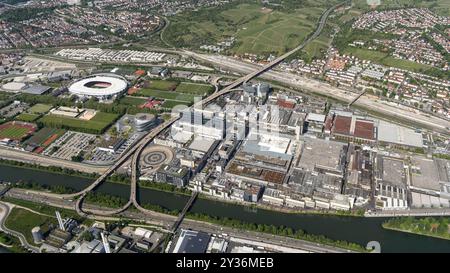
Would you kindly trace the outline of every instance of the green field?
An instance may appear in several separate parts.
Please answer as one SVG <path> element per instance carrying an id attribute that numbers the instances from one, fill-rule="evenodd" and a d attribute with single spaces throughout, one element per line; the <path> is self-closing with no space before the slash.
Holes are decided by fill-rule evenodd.
<path id="1" fill-rule="evenodd" d="M 91 120 L 87 121 L 88 123 L 91 122 L 108 123 L 108 124 L 113 122 L 120 116 L 117 114 L 111 113 L 97 112 L 96 114 Z"/>
<path id="2" fill-rule="evenodd" d="M 26 113 L 22 113 L 15 117 L 16 120 L 28 122 L 32 122 L 39 118 L 40 116 L 41 115 Z"/>
<path id="3" fill-rule="evenodd" d="M 232 4 L 217 8 L 206 8 L 198 11 L 186 12 L 171 17 L 171 22 L 164 34 L 164 39 L 175 46 L 197 48 L 205 44 L 213 44 L 224 40 L 229 37 L 236 37 L 236 42 L 229 52 L 238 54 L 249 53 L 268 55 L 273 54 L 279 55 L 298 45 L 313 31 L 320 16 L 326 8 L 336 2 L 323 0 L 311 1 L 290 1 L 284 1 L 282 6 L 269 5 L 265 8 L 260 2 L 252 1 L 246 1 L 238 5 Z"/>
<path id="4" fill-rule="evenodd" d="M 139 98 L 135 98 L 130 96 L 126 96 L 121 99 L 120 100 L 120 104 L 134 106 L 138 106 L 144 104 L 146 101 L 146 99 Z"/>
<path id="5" fill-rule="evenodd" d="M 189 106 L 190 104 L 185 102 L 179 101 L 169 100 L 165 100 L 163 104 L 162 105 L 163 108 L 170 109 L 174 108 L 175 106 L 182 105 Z"/>
<path id="6" fill-rule="evenodd" d="M 214 87 L 210 85 L 206 84 L 201 84 L 193 83 L 183 82 L 179 84 L 175 90 L 177 92 L 182 93 L 186 93 L 198 95 L 202 95 L 202 96 L 211 92 L 214 90 Z"/>
<path id="7" fill-rule="evenodd" d="M 2 200 L 6 202 L 15 204 L 24 207 L 28 208 L 40 213 L 50 215 L 55 215 L 55 212 L 58 210 L 63 218 L 69 217 L 75 219 L 81 223 L 86 223 L 86 224 L 94 222 L 92 220 L 80 217 L 76 212 L 76 211 L 63 208 L 55 207 L 40 203 L 31 202 L 31 201 L 13 198 L 4 196 Z"/>
<path id="8" fill-rule="evenodd" d="M 51 105 L 41 104 L 36 104 L 26 111 L 33 114 L 44 114 L 48 112 L 52 107 Z"/>
<path id="9" fill-rule="evenodd" d="M 431 66 L 414 62 L 412 61 L 399 59 L 389 56 L 389 54 L 378 51 L 371 50 L 351 47 L 347 47 L 343 52 L 345 54 L 350 54 L 355 56 L 361 59 L 368 60 L 390 67 L 394 67 L 411 71 L 417 72 L 421 72 L 426 71 L 433 68 Z"/>
<path id="10" fill-rule="evenodd" d="M 75 118 L 66 117 L 54 115 L 47 115 L 38 120 L 38 122 L 41 126 L 45 127 L 60 128 L 69 130 L 73 130 L 82 132 L 96 134 L 100 134 L 104 132 L 119 116 L 118 114 L 106 113 L 99 112 L 90 120 L 83 120 Z"/>
<path id="11" fill-rule="evenodd" d="M 42 231 L 45 232 L 47 231 L 50 224 L 56 224 L 57 222 L 55 218 L 37 214 L 21 208 L 13 208 L 10 214 L 6 220 L 5 225 L 10 229 L 17 231 L 21 233 L 25 236 L 28 243 L 33 244 L 33 238 L 31 233 L 31 229 L 37 226 L 41 227 Z"/>
<path id="12" fill-rule="evenodd" d="M 163 80 L 151 80 L 150 83 L 149 88 L 158 90 L 171 91 L 175 90 L 177 88 L 178 82 L 169 81 Z"/>
<path id="13" fill-rule="evenodd" d="M 182 101 L 190 103 L 194 101 L 194 99 L 195 95 L 189 94 L 177 93 L 179 92 L 164 91 L 149 89 L 144 89 L 146 88 L 142 89 L 138 92 L 133 95 L 137 96 L 140 96 L 153 97 L 161 99 L 175 100 Z"/>
<path id="14" fill-rule="evenodd" d="M 29 130 L 28 128 L 17 127 L 15 126 L 10 126 L 12 127 L 5 128 L 0 130 L 0 139 L 4 138 L 15 139 L 21 139 L 26 136 Z"/>
<path id="15" fill-rule="evenodd" d="M 65 130 L 62 129 L 50 128 L 45 127 L 35 133 L 28 139 L 23 143 L 26 144 L 35 144 L 40 146 L 44 146 L 45 147 L 52 143 L 46 143 L 51 141 L 49 139 L 49 138 L 53 137 L 53 141 L 50 142 L 52 142 L 58 137 L 64 134 Z"/>

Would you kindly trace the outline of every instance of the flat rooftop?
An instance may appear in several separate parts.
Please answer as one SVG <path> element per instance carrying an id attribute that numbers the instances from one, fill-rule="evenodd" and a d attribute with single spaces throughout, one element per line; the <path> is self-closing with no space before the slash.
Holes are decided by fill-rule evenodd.
<path id="1" fill-rule="evenodd" d="M 414 147 L 421 148 L 423 147 L 423 139 L 421 133 L 417 133 L 413 130 L 405 127 L 400 126 L 380 120 L 378 127 L 378 141 Z"/>
<path id="2" fill-rule="evenodd" d="M 182 230 L 175 246 L 173 253 L 205 253 L 207 249 L 211 236 L 205 232 L 189 230 Z"/>
<path id="3" fill-rule="evenodd" d="M 189 149 L 196 151 L 199 151 L 205 153 L 209 151 L 209 150 L 213 145 L 216 141 L 215 139 L 201 137 L 197 135 L 189 146 Z"/>
<path id="4" fill-rule="evenodd" d="M 439 173 L 438 166 L 434 160 L 422 157 L 415 156 L 411 158 L 412 163 L 412 167 L 411 171 L 412 175 L 412 179 L 411 184 L 415 187 L 429 190 L 433 190 L 437 191 L 440 190 L 439 177 Z"/>
<path id="5" fill-rule="evenodd" d="M 297 167 L 310 171 L 314 170 L 316 166 L 332 170 L 341 171 L 342 168 L 341 163 L 341 156 L 343 155 L 344 149 L 345 144 L 337 142 L 324 140 L 320 139 L 308 139 L 303 143 L 302 152 L 300 158 L 298 162 Z"/>
<path id="6" fill-rule="evenodd" d="M 402 160 L 380 156 L 378 158 L 378 166 L 379 178 L 385 182 L 389 182 L 395 185 L 405 185 L 405 175 L 404 164 Z"/>
<path id="7" fill-rule="evenodd" d="M 290 151 L 291 143 L 291 139 L 284 137 L 265 134 L 253 133 L 252 131 L 249 135 L 243 146 L 242 151 L 246 153 L 275 158 L 280 158 L 286 160 L 290 160 L 292 156 Z"/>

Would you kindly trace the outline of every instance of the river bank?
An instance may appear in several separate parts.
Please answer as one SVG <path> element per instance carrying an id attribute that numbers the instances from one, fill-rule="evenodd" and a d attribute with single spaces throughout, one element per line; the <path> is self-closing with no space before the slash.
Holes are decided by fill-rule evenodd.
<path id="1" fill-rule="evenodd" d="M 391 230 L 424 236 L 432 237 L 445 240 L 450 240 L 450 217 L 441 217 L 437 218 L 431 217 L 423 218 L 403 217 L 401 218 L 396 218 L 390 219 L 382 224 L 383 228 Z"/>
<path id="2" fill-rule="evenodd" d="M 450 244 L 445 240 L 383 229 L 382 225 L 388 218 L 351 217 L 324 215 L 300 214 L 294 214 L 272 211 L 259 208 L 252 208 L 199 198 L 193 205 L 189 212 L 209 215 L 213 217 L 234 219 L 255 224 L 268 225 L 279 227 L 283 226 L 297 230 L 301 229 L 309 234 L 322 235 L 336 241 L 346 241 L 364 246 L 371 241 L 378 241 L 381 245 L 381 252 L 450 252 Z M 43 185 L 62 185 L 80 190 L 91 184 L 92 180 L 38 171 L 0 165 L 0 181 L 9 181 L 14 182 L 31 180 Z M 145 188 L 141 188 L 138 195 L 140 202 L 156 205 L 168 210 L 181 210 L 189 198 L 188 196 L 159 191 Z M 130 186 L 114 183 L 103 183 L 95 191 L 128 199 L 130 192 Z"/>
<path id="3" fill-rule="evenodd" d="M 250 209 L 257 208 L 285 213 L 300 214 L 327 215 L 363 217 L 364 215 L 364 211 L 349 211 L 327 210 L 301 209 L 296 209 L 287 207 L 273 206 L 266 204 L 241 202 L 234 200 L 228 200 L 201 193 L 198 198 L 206 199 L 217 202 L 223 202 L 243 206 Z M 47 172 L 55 174 L 61 174 L 58 170 L 63 171 L 64 175 L 89 179 L 95 179 L 99 177 L 99 175 L 81 172 L 63 168 L 55 167 L 49 167 L 24 163 L 20 162 L 0 160 L 0 166 L 2 165 L 27 169 Z M 181 189 L 171 185 L 147 181 L 139 181 L 139 187 L 144 188 L 188 196 L 191 196 L 191 191 L 187 189 Z M 45 190 L 59 194 L 69 194 L 75 192 L 73 189 L 69 188 L 65 189 L 60 186 L 46 187 L 39 187 L 23 185 L 18 184 L 19 187 L 35 190 Z M 115 183 L 125 185 L 130 185 L 131 182 L 129 178 L 124 176 L 117 175 L 111 177 L 106 180 L 107 183 Z M 112 208 L 117 208 L 121 206 L 119 200 L 115 200 Z"/>

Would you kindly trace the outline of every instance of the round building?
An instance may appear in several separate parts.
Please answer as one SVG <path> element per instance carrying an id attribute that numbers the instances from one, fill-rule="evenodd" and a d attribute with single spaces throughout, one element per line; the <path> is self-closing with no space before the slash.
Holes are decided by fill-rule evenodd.
<path id="1" fill-rule="evenodd" d="M 149 130 L 152 126 L 154 126 L 156 122 L 156 118 L 155 115 L 151 114 L 143 113 L 139 113 L 141 114 L 136 114 L 135 119 L 135 124 L 136 130 L 140 132 Z"/>
<path id="2" fill-rule="evenodd" d="M 75 95 L 79 97 L 94 97 L 100 100 L 107 100 L 112 99 L 125 92 L 128 86 L 128 83 L 125 78 L 115 74 L 96 74 L 82 79 L 74 82 L 70 85 L 68 89 L 70 93 Z"/>
<path id="3" fill-rule="evenodd" d="M 37 227 L 34 227 L 31 231 L 33 239 L 35 244 L 41 243 L 43 240 L 43 236 L 41 230 L 39 226 L 35 226 Z"/>

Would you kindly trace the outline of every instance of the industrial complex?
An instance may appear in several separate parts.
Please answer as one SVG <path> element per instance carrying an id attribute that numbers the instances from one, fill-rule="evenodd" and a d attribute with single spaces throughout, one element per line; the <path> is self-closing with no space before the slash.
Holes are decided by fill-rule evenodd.
<path id="1" fill-rule="evenodd" d="M 450 204 L 449 25 L 448 8 L 439 1 L 369 3 L 354 1 L 267 1 L 165 0 L 51 1 L 29 0 L 0 2 L 0 251 L 43 253 L 170 253 L 187 256 L 191 253 L 241 253 L 379 252 L 380 241 L 388 251 L 410 250 L 450 250 L 440 239 L 450 239 Z M 415 234 L 434 237 L 413 240 Z"/>

